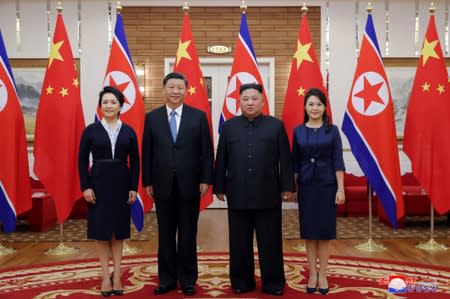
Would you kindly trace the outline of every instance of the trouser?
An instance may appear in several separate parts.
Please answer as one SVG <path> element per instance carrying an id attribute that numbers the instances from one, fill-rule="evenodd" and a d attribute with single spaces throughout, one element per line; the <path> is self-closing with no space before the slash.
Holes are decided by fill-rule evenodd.
<path id="1" fill-rule="evenodd" d="M 251 289 L 255 287 L 253 241 L 253 235 L 255 231 L 258 249 L 259 263 L 261 272 L 262 288 L 269 291 L 282 290 L 285 284 L 283 261 L 282 238 L 281 231 L 281 206 L 270 209 L 240 210 L 233 210 L 229 209 L 228 213 L 229 223 L 230 277 L 232 289 Z"/>

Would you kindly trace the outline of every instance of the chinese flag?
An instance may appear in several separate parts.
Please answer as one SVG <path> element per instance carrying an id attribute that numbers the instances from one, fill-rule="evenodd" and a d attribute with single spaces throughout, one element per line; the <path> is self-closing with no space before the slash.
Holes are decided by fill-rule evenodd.
<path id="1" fill-rule="evenodd" d="M 287 87 L 282 115 L 286 130 L 291 146 L 292 146 L 293 129 L 304 122 L 304 97 L 307 91 L 311 88 L 319 88 L 327 95 L 327 91 L 323 79 L 314 49 L 309 28 L 307 15 L 303 14 L 301 19 L 297 42 L 296 52 L 294 54 Z M 326 112 L 331 119 L 331 107 L 327 96 L 327 107 Z"/>
<path id="2" fill-rule="evenodd" d="M 30 209 L 32 205 L 31 198 L 31 192 L 29 174 L 28 157 L 23 114 L 21 109 L 13 75 L 10 66 L 3 40 L 2 35 L 0 30 L 0 128 L 0 140 L 2 145 L 0 148 L 0 221 L 3 225 L 3 231 L 7 233 L 14 231 L 16 227 L 16 219 L 18 215 Z"/>
<path id="3" fill-rule="evenodd" d="M 144 104 L 142 95 L 138 83 L 128 45 L 123 24 L 123 20 L 119 8 L 118 10 L 114 34 L 104 81 L 103 86 L 113 86 L 120 90 L 125 95 L 125 102 L 121 110 L 120 119 L 133 128 L 137 136 L 139 145 L 139 152 L 141 157 L 141 149 L 145 116 Z M 144 212 L 148 212 L 152 207 L 152 201 L 143 188 L 140 183 L 138 189 L 137 200 L 131 206 L 131 217 L 136 228 L 139 232 L 142 231 L 144 224 Z M 101 118 L 101 110 L 97 109 L 98 114 Z"/>
<path id="4" fill-rule="evenodd" d="M 80 96 L 80 86 L 69 41 L 61 13 L 58 14 L 46 72 L 42 87 L 41 95 L 36 117 L 36 122 L 34 152 L 35 159 L 34 172 L 54 199 L 55 203 L 58 221 L 62 224 L 70 214 L 74 202 L 82 196 L 77 173 L 77 158 L 80 138 L 85 125 Z"/>
<path id="5" fill-rule="evenodd" d="M 187 12 L 185 12 L 183 22 L 183 28 L 179 42 L 176 58 L 176 60 L 173 71 L 183 73 L 186 77 L 188 81 L 188 90 L 184 102 L 189 105 L 205 112 L 208 120 L 211 135 L 212 137 L 212 132 L 211 109 L 209 103 L 203 76 L 200 66 L 199 59 L 192 33 L 189 16 Z M 213 202 L 212 191 L 210 187 L 208 193 L 201 198 L 200 211 L 206 208 Z"/>
<path id="6" fill-rule="evenodd" d="M 450 210 L 450 199 L 447 188 L 450 184 L 450 162 L 449 158 L 450 142 L 450 87 L 448 83 L 448 75 L 436 28 L 434 15 L 431 15 L 422 48 L 411 93 L 405 122 L 403 151 L 410 157 L 413 173 L 426 191 L 438 213 L 443 214 Z"/>

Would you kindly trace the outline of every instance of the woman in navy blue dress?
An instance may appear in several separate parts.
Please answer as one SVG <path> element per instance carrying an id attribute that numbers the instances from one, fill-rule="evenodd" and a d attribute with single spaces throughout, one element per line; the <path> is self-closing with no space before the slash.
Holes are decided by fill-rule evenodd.
<path id="1" fill-rule="evenodd" d="M 345 203 L 344 184 L 344 168 L 342 144 L 338 128 L 330 123 L 326 111 L 326 95 L 319 89 L 312 87 L 305 96 L 304 105 L 304 123 L 294 129 L 293 146 L 293 153 L 294 169 L 298 186 L 298 196 L 301 238 L 305 239 L 307 256 L 309 268 L 309 280 L 307 286 L 307 292 L 312 293 L 316 291 L 318 285 L 320 293 L 324 294 L 328 293 L 327 270 L 329 254 L 329 240 L 336 239 L 336 205 Z M 317 256 L 319 259 L 320 271 L 317 270 Z"/>
<path id="2" fill-rule="evenodd" d="M 104 297 L 124 294 L 120 280 L 120 270 L 123 246 L 123 240 L 130 237 L 130 206 L 136 199 L 139 176 L 139 155 L 137 138 L 133 129 L 120 121 L 119 117 L 121 108 L 124 103 L 124 95 L 114 87 L 107 86 L 100 92 L 98 104 L 104 117 L 101 121 L 89 125 L 84 131 L 80 143 L 78 162 L 80 182 L 84 197 L 88 204 L 87 238 L 96 240 L 96 247 L 100 262 L 103 278 L 101 288 L 101 293 Z M 114 267 L 113 275 L 109 273 L 109 258 L 111 252 Z M 89 172 L 89 157 L 92 153 L 93 163 Z"/>

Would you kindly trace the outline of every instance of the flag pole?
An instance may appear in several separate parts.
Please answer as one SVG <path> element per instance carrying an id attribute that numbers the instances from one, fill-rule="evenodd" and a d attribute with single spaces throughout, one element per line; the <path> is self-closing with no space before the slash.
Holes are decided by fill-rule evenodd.
<path id="1" fill-rule="evenodd" d="M 127 244 L 125 240 L 123 242 L 123 255 L 133 255 L 141 252 L 143 250 L 140 248 L 135 246 L 131 246 Z M 122 7 L 120 1 L 117 1 L 116 13 L 120 15 L 122 11 Z"/>
<path id="2" fill-rule="evenodd" d="M 421 242 L 414 247 L 424 250 L 429 251 L 447 250 L 448 249 L 446 245 L 442 244 L 439 243 L 434 240 L 434 208 L 431 202 L 430 200 L 430 239 L 426 242 Z M 429 9 L 430 14 L 433 15 L 435 12 L 436 8 L 433 2 L 431 2 Z"/>
<path id="3" fill-rule="evenodd" d="M 74 254 L 78 252 L 79 250 L 78 248 L 74 248 L 65 246 L 63 242 L 63 223 L 60 223 L 60 243 L 57 247 L 53 248 L 51 248 L 45 251 L 45 254 L 52 255 L 63 255 Z M 58 15 L 62 15 L 63 11 L 63 7 L 61 1 L 58 1 L 56 6 L 57 14 Z M 36 168 L 36 163 L 35 166 Z"/>
<path id="4" fill-rule="evenodd" d="M 5 256 L 13 253 L 17 251 L 15 249 L 10 247 L 6 247 L 2 244 L 0 242 L 0 256 Z"/>
<path id="5" fill-rule="evenodd" d="M 190 8 L 188 2 L 189 1 L 184 1 L 184 3 L 182 7 L 183 12 L 184 14 L 188 14 L 190 10 Z M 203 250 L 203 248 L 199 245 L 197 243 L 196 250 L 198 252 L 202 252 Z"/>
<path id="6" fill-rule="evenodd" d="M 293 250 L 300 252 L 306 252 L 306 249 L 304 241 L 301 241 L 300 243 L 292 247 Z M 301 8 L 301 13 L 302 17 L 307 14 L 308 10 L 308 6 L 307 8 L 306 3 L 303 3 L 303 6 Z"/>
<path id="7" fill-rule="evenodd" d="M 387 249 L 384 245 L 374 242 L 372 238 L 372 192 L 373 194 L 372 189 L 369 183 L 367 183 L 367 193 L 369 205 L 369 237 L 368 241 L 365 242 L 357 245 L 354 247 L 356 248 L 363 251 L 373 252 L 378 251 L 382 251 Z"/>
<path id="8" fill-rule="evenodd" d="M 434 240 L 434 208 L 431 202 L 430 203 L 430 239 L 426 242 L 421 242 L 414 247 L 424 250 L 429 251 L 447 250 L 449 248 L 444 244 L 442 244 Z"/>
<path id="9" fill-rule="evenodd" d="M 60 223 L 60 242 L 58 246 L 47 250 L 44 253 L 48 255 L 54 255 L 58 256 L 63 255 L 69 255 L 78 253 L 79 249 L 75 247 L 69 247 L 64 244 L 63 239 L 63 223 Z"/>

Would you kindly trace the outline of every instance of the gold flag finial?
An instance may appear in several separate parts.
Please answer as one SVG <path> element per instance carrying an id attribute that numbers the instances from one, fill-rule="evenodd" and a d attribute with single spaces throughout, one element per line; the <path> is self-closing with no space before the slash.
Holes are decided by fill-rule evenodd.
<path id="1" fill-rule="evenodd" d="M 371 14 L 373 10 L 373 6 L 372 6 L 371 2 L 368 2 L 368 4 L 367 9 L 366 9 L 369 14 Z"/>
<path id="2" fill-rule="evenodd" d="M 435 2 L 431 2 L 429 9 L 430 14 L 434 14 L 435 10 L 436 12 L 436 7 L 434 3 Z"/>
<path id="3" fill-rule="evenodd" d="M 63 10 L 63 7 L 61 1 L 58 1 L 57 4 L 56 9 L 58 14 L 62 14 Z"/>
<path id="4" fill-rule="evenodd" d="M 241 8 L 242 13 L 246 13 L 247 7 L 246 1 L 244 0 L 241 2 L 240 10 Z"/>
<path id="5" fill-rule="evenodd" d="M 119 14 L 121 14 L 123 7 L 121 5 L 120 1 L 117 1 L 116 13 L 117 12 Z"/>
<path id="6" fill-rule="evenodd" d="M 184 4 L 182 8 L 185 13 L 189 12 L 190 8 L 188 4 L 188 1 L 184 1 Z"/>
<path id="7" fill-rule="evenodd" d="M 302 15 L 303 15 L 307 14 L 308 10 L 308 6 L 307 8 L 306 3 L 303 3 L 303 6 L 301 8 Z"/>

